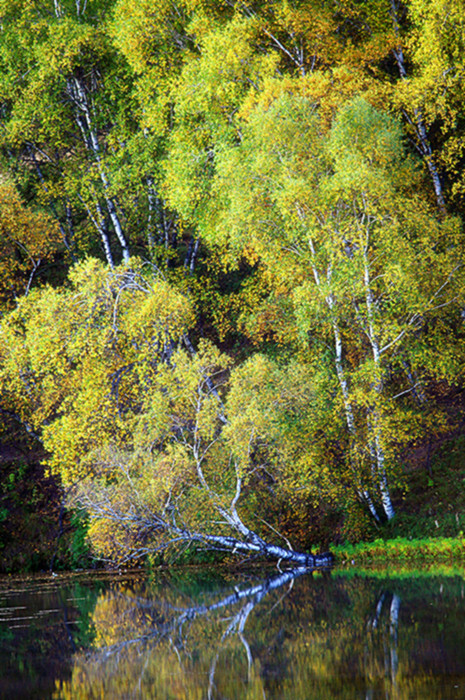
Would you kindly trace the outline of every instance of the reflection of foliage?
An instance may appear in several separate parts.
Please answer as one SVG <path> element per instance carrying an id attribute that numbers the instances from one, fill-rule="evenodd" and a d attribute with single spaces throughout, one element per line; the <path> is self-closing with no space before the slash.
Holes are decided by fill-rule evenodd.
<path id="1" fill-rule="evenodd" d="M 57 686 L 55 698 L 115 697 L 212 698 L 267 698 L 332 699 L 368 695 L 402 698 L 421 697 L 441 698 L 453 696 L 449 673 L 462 673 L 464 661 L 465 633 L 461 624 L 463 578 L 393 579 L 348 578 L 324 573 L 305 576 L 292 582 L 292 574 L 277 575 L 262 584 L 219 589 L 210 582 L 210 591 L 202 593 L 193 578 L 191 586 L 160 582 L 138 587 L 124 584 L 99 596 L 93 617 L 96 633 L 93 653 L 76 655 L 71 681 Z M 280 578 L 285 585 L 279 590 L 269 590 Z M 447 636 L 442 632 L 446 619 L 449 625 Z"/>
<path id="2" fill-rule="evenodd" d="M 18 697 L 20 688 L 23 697 L 51 697 L 54 679 L 69 677 L 71 654 L 92 645 L 95 635 L 92 615 L 99 593 L 106 584 L 95 577 L 91 582 L 79 577 L 24 576 L 20 579 L 9 578 L 0 581 L 0 694 L 2 698 Z"/>

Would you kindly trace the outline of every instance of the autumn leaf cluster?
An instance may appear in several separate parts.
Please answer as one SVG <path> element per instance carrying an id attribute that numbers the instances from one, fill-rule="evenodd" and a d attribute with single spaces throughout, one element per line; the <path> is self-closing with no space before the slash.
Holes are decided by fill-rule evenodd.
<path id="1" fill-rule="evenodd" d="M 224 513 L 248 523 L 263 537 L 309 546 L 329 539 L 322 522 L 337 523 L 338 538 L 358 538 L 370 526 L 394 519 L 409 482 L 405 451 L 452 429 L 456 420 L 437 398 L 463 384 L 464 233 L 463 13 L 459 1 L 409 0 L 403 2 L 302 1 L 106 0 L 0 0 L 0 415 L 5 433 L 13 424 L 43 445 L 47 467 L 79 504 L 94 513 L 90 533 L 96 548 L 109 557 L 146 554 L 173 539 L 173 532 L 226 533 Z"/>

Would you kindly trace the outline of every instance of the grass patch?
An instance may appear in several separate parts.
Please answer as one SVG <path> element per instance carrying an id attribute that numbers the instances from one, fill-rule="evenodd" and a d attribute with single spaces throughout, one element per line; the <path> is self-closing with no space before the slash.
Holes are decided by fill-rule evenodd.
<path id="1" fill-rule="evenodd" d="M 400 537 L 385 540 L 379 539 L 366 543 L 340 545 L 332 548 L 337 564 L 393 564 L 406 563 L 411 564 L 430 563 L 465 562 L 465 536 L 457 537 L 440 537 L 415 539 Z"/>

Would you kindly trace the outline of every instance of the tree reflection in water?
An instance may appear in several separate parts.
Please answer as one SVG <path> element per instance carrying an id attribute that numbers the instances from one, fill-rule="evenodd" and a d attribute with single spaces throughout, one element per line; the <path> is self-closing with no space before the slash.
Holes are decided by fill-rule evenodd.
<path id="1" fill-rule="evenodd" d="M 96 638 L 93 652 L 76 655 L 71 681 L 58 685 L 54 698 L 126 698 L 232 699 L 317 698 L 426 698 L 465 697 L 459 692 L 465 688 L 465 635 L 462 625 L 456 624 L 447 639 L 441 628 L 446 617 L 454 623 L 463 611 L 464 601 L 455 595 L 446 599 L 438 599 L 436 582 L 410 583 L 333 577 L 329 572 L 313 574 L 302 568 L 269 577 L 259 583 L 222 590 L 195 593 L 195 600 L 188 596 L 185 585 L 164 587 L 153 585 L 141 590 L 122 585 L 100 596 L 93 614 Z"/>

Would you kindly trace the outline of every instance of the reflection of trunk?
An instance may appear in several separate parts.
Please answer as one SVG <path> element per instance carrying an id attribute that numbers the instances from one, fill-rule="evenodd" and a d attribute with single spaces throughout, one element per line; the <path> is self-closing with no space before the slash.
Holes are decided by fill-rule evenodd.
<path id="1" fill-rule="evenodd" d="M 308 573 L 308 568 L 298 568 L 271 577 L 246 587 L 229 584 L 229 590 L 214 594 L 203 591 L 200 599 L 204 604 L 195 604 L 190 597 L 187 606 L 180 602 L 175 586 L 169 591 L 170 603 L 158 595 L 150 598 L 135 594 L 131 586 L 107 593 L 101 597 L 93 618 L 98 632 L 97 649 L 78 655 L 75 670 L 83 663 L 83 677 L 78 680 L 81 697 L 94 697 L 93 690 L 103 687 L 97 683 L 103 679 L 105 692 L 96 692 L 95 697 L 180 697 L 211 698 L 242 697 L 265 698 L 264 683 L 260 682 L 260 692 L 256 695 L 253 671 L 255 650 L 259 655 L 261 644 L 248 644 L 246 627 L 256 642 L 256 626 L 262 622 L 260 607 L 268 595 L 276 592 L 269 604 L 264 625 L 269 626 L 274 611 L 291 591 L 295 579 Z M 164 676 L 168 669 L 169 675 L 162 691 L 148 684 L 155 674 Z M 224 665 L 219 663 L 221 658 L 228 666 L 228 690 L 225 694 Z M 239 675 L 237 666 L 242 660 L 245 652 L 246 672 Z M 242 693 L 230 693 L 240 682 Z M 174 666 L 166 665 L 169 657 L 173 658 Z M 192 669 L 197 681 L 191 684 Z M 175 683 L 171 683 L 173 670 L 176 675 Z M 117 694 L 109 692 L 117 688 Z"/>
<path id="2" fill-rule="evenodd" d="M 248 673 L 248 681 L 250 678 L 250 674 L 253 663 L 253 656 L 249 645 L 244 635 L 244 631 L 245 625 L 249 616 L 259 601 L 259 600 L 248 600 L 236 615 L 232 616 L 230 623 L 221 638 L 221 644 L 233 634 L 237 634 L 244 648 L 247 657 Z M 220 646 L 211 664 L 209 676 L 208 699 L 210 700 L 213 696 L 215 674 L 217 665 L 220 656 L 221 648 Z"/>
<path id="3" fill-rule="evenodd" d="M 378 602 L 376 607 L 375 614 L 369 623 L 368 628 L 374 629 L 378 628 L 383 607 L 383 605 L 386 594 L 383 592 L 379 598 Z"/>
<path id="4" fill-rule="evenodd" d="M 377 602 L 375 613 L 372 619 L 369 620 L 367 626 L 367 645 L 365 653 L 367 658 L 371 658 L 371 662 L 374 668 L 380 667 L 376 660 L 376 646 L 375 641 L 377 638 L 382 645 L 382 656 L 384 663 L 384 669 L 385 675 L 394 691 L 397 682 L 397 678 L 399 662 L 398 657 L 398 631 L 399 613 L 401 600 L 397 594 L 390 594 L 386 592 L 382 592 Z M 384 615 L 385 623 L 386 624 L 382 625 L 383 610 L 386 610 L 385 602 L 389 600 L 390 597 L 389 616 L 388 621 Z M 374 688 L 369 688 L 366 692 L 366 699 L 374 697 Z M 380 661 L 381 649 L 379 649 L 378 661 Z M 380 636 L 373 637 L 375 633 Z M 367 671 L 367 678 L 370 674 Z"/>
<path id="5" fill-rule="evenodd" d="M 400 598 L 395 594 L 393 594 L 390 609 L 390 673 L 392 686 L 395 686 L 398 672 L 398 623 L 400 604 Z"/>
<path id="6" fill-rule="evenodd" d="M 175 645 L 181 647 L 185 645 L 183 637 L 183 628 L 186 623 L 190 623 L 195 619 L 208 616 L 210 613 L 243 603 L 237 614 L 227 615 L 228 626 L 224 633 L 223 638 L 234 633 L 242 633 L 247 619 L 253 609 L 260 604 L 264 597 L 271 592 L 293 582 L 296 578 L 309 573 L 307 567 L 301 567 L 272 576 L 262 582 L 241 590 L 234 588 L 234 592 L 209 605 L 201 605 L 184 608 L 166 608 L 161 609 L 143 599 L 134 599 L 135 613 L 143 612 L 144 618 L 154 621 L 159 620 L 160 622 L 151 624 L 150 632 L 143 632 L 138 636 L 120 643 L 113 644 L 99 651 L 105 658 L 112 654 L 116 654 L 124 647 L 142 642 L 157 641 L 164 639 L 171 639 Z"/>

